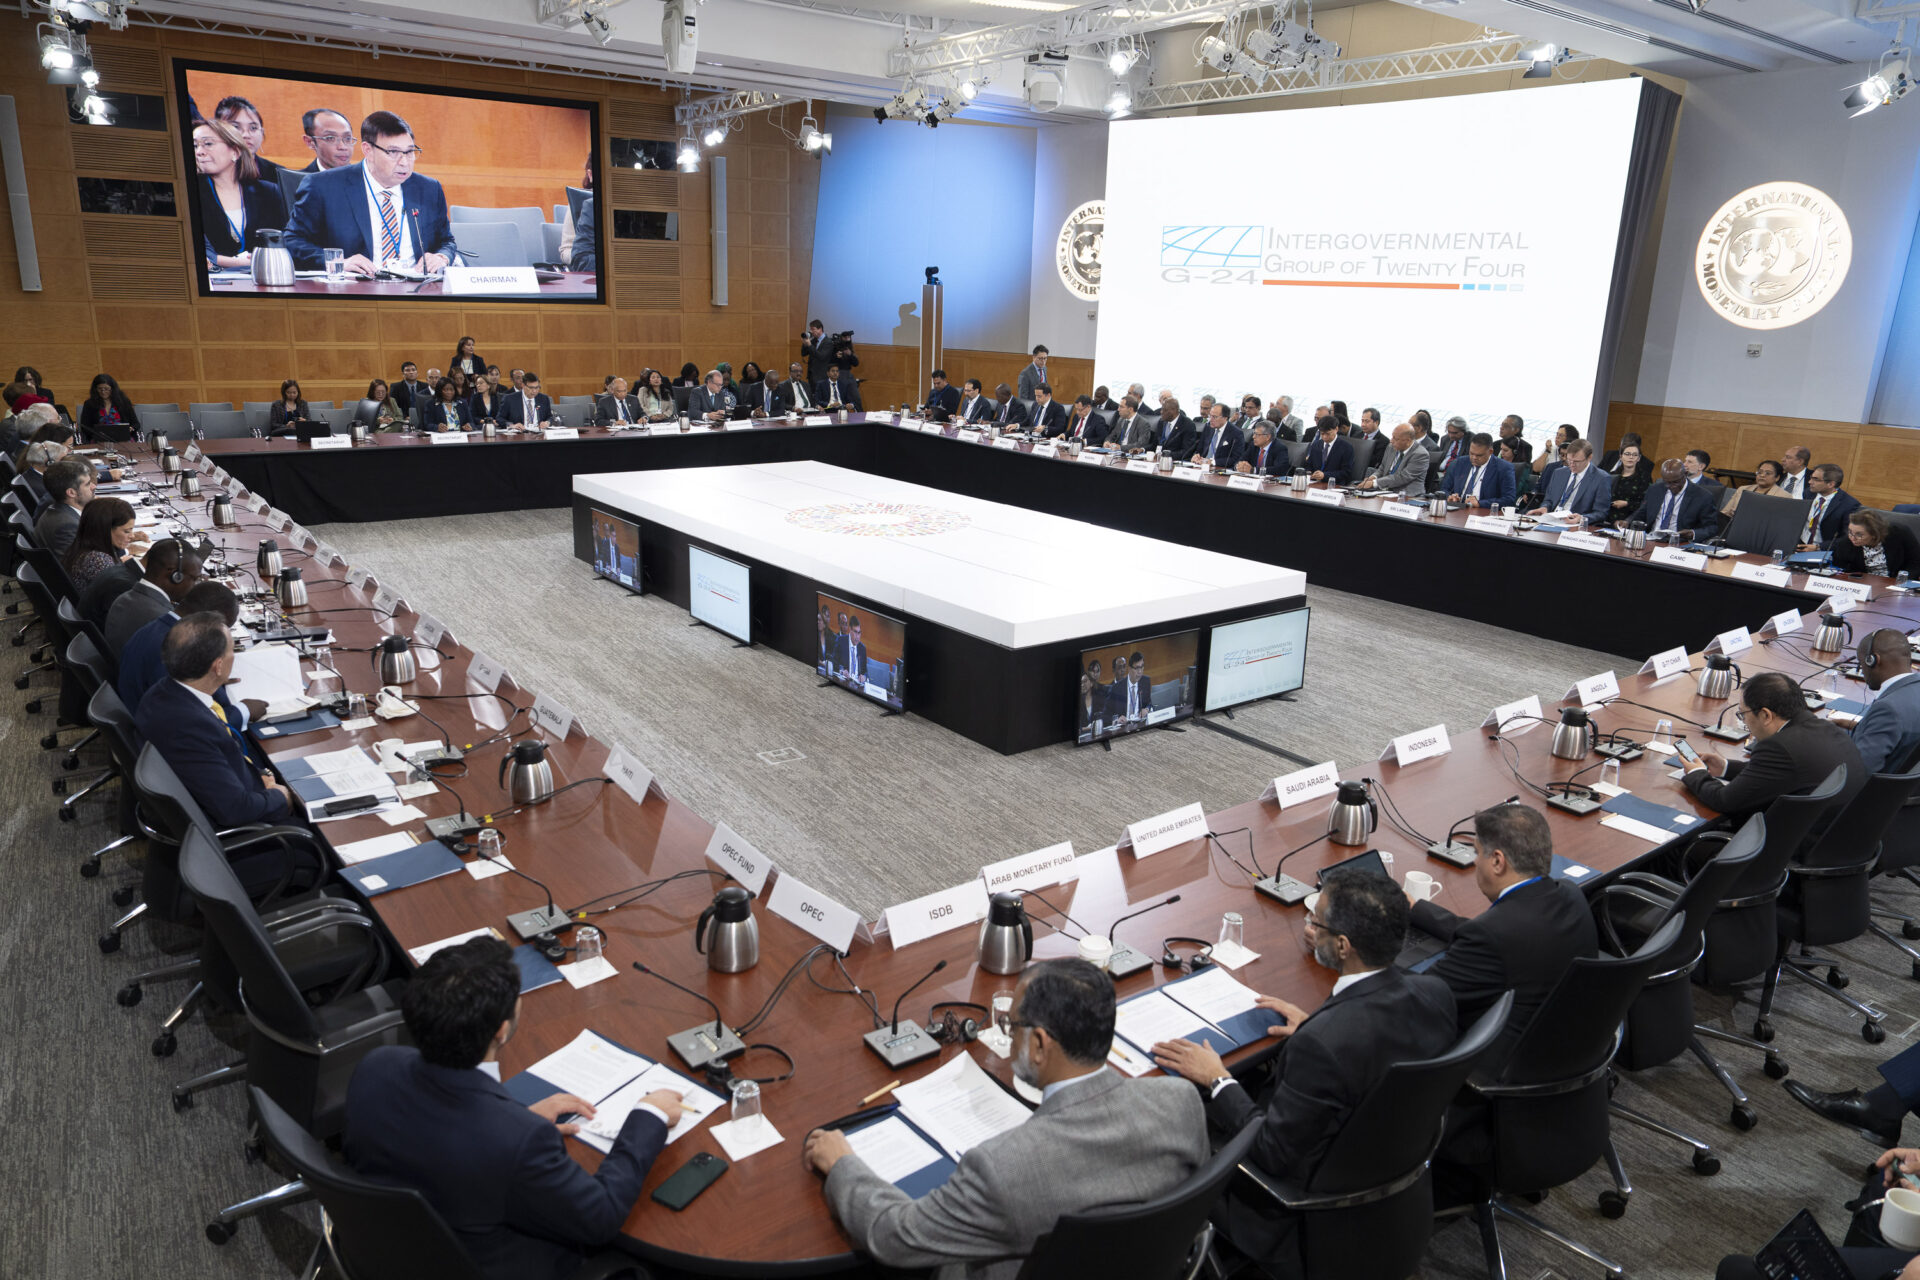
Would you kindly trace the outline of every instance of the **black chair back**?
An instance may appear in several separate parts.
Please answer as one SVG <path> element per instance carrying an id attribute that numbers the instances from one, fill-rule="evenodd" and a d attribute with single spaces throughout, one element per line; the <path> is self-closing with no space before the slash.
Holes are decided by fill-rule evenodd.
<path id="1" fill-rule="evenodd" d="M 1042 1235 L 1020 1269 L 1017 1280 L 1103 1280 L 1122 1275 L 1145 1280 L 1172 1280 L 1187 1273 L 1191 1251 L 1208 1221 L 1208 1215 L 1260 1131 L 1257 1119 L 1228 1141 L 1184 1183 L 1164 1195 L 1141 1204 L 1109 1207 L 1060 1216 L 1052 1231 Z"/>
<path id="2" fill-rule="evenodd" d="M 484 1276 L 442 1218 L 417 1190 L 369 1181 L 345 1166 L 260 1088 L 248 1089 L 263 1141 L 313 1193 L 327 1216 L 327 1244 L 346 1280 L 414 1280 L 429 1276 L 442 1280 L 484 1280 Z"/>
<path id="3" fill-rule="evenodd" d="M 1726 532 L 1727 545 L 1745 552 L 1767 555 L 1779 550 L 1791 551 L 1799 540 L 1798 535 L 1804 526 L 1810 504 L 1809 500 L 1747 493 L 1741 496 Z"/>
<path id="4" fill-rule="evenodd" d="M 1869 880 L 1878 860 L 1884 835 L 1907 802 L 1920 788 L 1920 769 L 1912 772 L 1869 775 L 1864 785 L 1804 855 L 1789 867 L 1798 889 L 1796 908 L 1800 916 L 1794 939 L 1811 947 L 1848 941 L 1866 933 L 1870 917 Z"/>
<path id="5" fill-rule="evenodd" d="M 106 665 L 109 674 L 109 682 L 117 682 L 117 658 L 109 652 L 101 629 L 80 614 L 77 602 L 73 597 L 61 599 L 57 607 L 56 617 L 70 632 L 84 635 L 89 641 L 93 650 Z"/>
<path id="6" fill-rule="evenodd" d="M 1844 765 L 1838 766 L 1808 794 L 1779 796 L 1765 811 L 1765 841 L 1761 851 L 1724 892 L 1719 908 L 1707 922 L 1705 952 L 1697 969 L 1697 980 L 1710 987 L 1728 986 L 1759 978 L 1773 969 L 1776 958 L 1776 900 L 1786 881 L 1786 869 L 1812 829 L 1846 787 L 1847 771 Z"/>
<path id="7" fill-rule="evenodd" d="M 111 660 L 97 648 L 91 638 L 78 628 L 79 619 L 74 618 L 71 623 L 76 631 L 67 645 L 64 656 L 64 664 L 70 669 L 80 673 L 90 698 L 94 690 L 115 684 L 115 676 Z M 69 602 L 63 600 L 60 606 L 63 622 L 69 621 L 64 615 L 70 607 Z"/>

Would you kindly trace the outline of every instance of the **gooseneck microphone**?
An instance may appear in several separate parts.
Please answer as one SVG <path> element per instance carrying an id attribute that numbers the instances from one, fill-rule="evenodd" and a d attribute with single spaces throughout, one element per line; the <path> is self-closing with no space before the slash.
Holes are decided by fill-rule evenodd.
<path id="1" fill-rule="evenodd" d="M 1474 846 L 1455 843 L 1454 836 L 1465 824 L 1469 823 L 1480 810 L 1476 810 L 1456 822 L 1449 828 L 1443 841 L 1427 846 L 1428 855 L 1457 866 L 1470 867 L 1476 858 Z M 1484 806 L 1490 808 L 1517 803 L 1522 799 L 1518 793 L 1492 806 Z"/>
<path id="2" fill-rule="evenodd" d="M 1092 932 L 1075 919 L 1040 895 L 1037 891 L 1030 889 L 1015 890 L 1023 896 L 1031 896 L 1056 913 L 1068 923 L 1080 929 L 1083 935 L 1091 936 Z M 1059 927 L 1048 922 L 1050 927 L 1056 932 L 1065 933 Z"/>
<path id="3" fill-rule="evenodd" d="M 543 882 L 522 871 L 505 860 L 488 856 L 488 861 L 534 885 L 546 894 L 547 901 L 544 907 L 512 914 L 507 917 L 508 924 L 523 939 L 532 940 L 544 934 L 550 935 L 571 927 L 574 923 L 568 915 L 556 906 L 550 888 Z"/>
<path id="4" fill-rule="evenodd" d="M 900 1008 L 906 997 L 948 966 L 944 958 L 920 979 L 904 990 L 896 1001 L 890 1027 L 881 1027 L 862 1036 L 865 1044 L 893 1068 L 939 1054 L 941 1044 L 910 1018 L 903 1023 L 899 1017 Z"/>
<path id="5" fill-rule="evenodd" d="M 1149 956 L 1129 946 L 1123 945 L 1111 951 L 1107 966 L 1110 976 L 1116 980 L 1151 966 L 1152 960 Z M 1114 922 L 1107 935 L 1109 944 L 1113 942 L 1118 925 L 1139 916 L 1179 902 L 1182 895 L 1176 893 L 1163 900 L 1121 917 Z"/>
<path id="6" fill-rule="evenodd" d="M 667 1036 L 669 1045 L 691 1069 L 699 1070 L 711 1062 L 723 1061 L 744 1051 L 744 1044 L 736 1033 L 725 1025 L 719 1007 L 706 995 L 669 978 L 639 961 L 632 961 L 633 968 L 695 998 L 714 1010 L 717 1019 L 710 1027 L 703 1023 L 692 1028 Z"/>

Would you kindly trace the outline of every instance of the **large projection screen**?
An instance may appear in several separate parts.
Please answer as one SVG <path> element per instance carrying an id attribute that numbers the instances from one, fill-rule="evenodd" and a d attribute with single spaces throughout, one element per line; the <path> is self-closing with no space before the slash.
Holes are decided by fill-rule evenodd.
<path id="1" fill-rule="evenodd" d="M 1585 426 L 1590 416 L 1642 81 L 1626 80 L 1403 102 L 1120 122 L 1110 128 L 1096 381 L 1118 388 L 1142 381 L 1150 398 L 1170 388 L 1190 413 L 1203 391 L 1235 403 L 1242 394 L 1294 396 L 1299 417 L 1331 399 L 1345 400 L 1356 424 L 1364 407 L 1379 407 L 1389 428 L 1422 407 L 1440 424 L 1456 413 L 1489 433 L 1507 413 L 1523 417 L 1529 440 L 1546 440 L 1559 422 Z"/>
<path id="2" fill-rule="evenodd" d="M 593 216 L 593 158 L 600 150 L 597 102 L 556 100 L 290 71 L 176 60 L 174 67 L 190 194 L 188 204 L 201 296 L 298 295 L 302 298 L 435 300 L 446 297 L 589 303 L 602 302 L 603 220 Z M 250 256 L 278 236 L 293 257 L 294 279 L 256 281 Z M 362 130 L 370 118 L 408 125 L 410 134 L 368 142 Z M 386 227 L 369 176 L 388 192 Z M 213 136 L 202 118 L 234 127 L 234 136 Z M 248 146 L 251 165 L 235 164 L 234 141 Z M 324 263 L 334 249 L 345 268 L 330 277 Z M 455 266 L 463 279 L 440 278 L 441 265 Z"/>

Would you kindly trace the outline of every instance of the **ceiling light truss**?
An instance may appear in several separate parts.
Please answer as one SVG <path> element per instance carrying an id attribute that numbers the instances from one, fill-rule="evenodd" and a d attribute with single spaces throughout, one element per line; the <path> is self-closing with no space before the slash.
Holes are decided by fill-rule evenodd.
<path id="1" fill-rule="evenodd" d="M 757 90 L 742 90 L 682 103 L 675 108 L 676 123 L 699 131 L 800 101 L 800 97 Z"/>
<path id="2" fill-rule="evenodd" d="M 1247 8 L 1247 0 L 1146 0 L 1126 6 L 1099 4 L 1064 11 L 1033 22 L 986 27 L 916 43 L 889 55 L 888 74 L 895 77 L 926 76 L 1019 59 L 1042 48 L 1065 51 L 1109 44 L 1174 26 L 1215 20 Z"/>
<path id="3" fill-rule="evenodd" d="M 1134 94 L 1133 111 L 1140 112 L 1255 100 L 1376 85 L 1409 83 L 1482 73 L 1528 69 L 1541 42 L 1516 36 L 1499 37 L 1369 57 L 1322 60 L 1318 66 L 1273 71 L 1262 84 L 1236 75 L 1141 88 Z M 1595 54 L 1575 51 L 1565 55 L 1568 64 L 1594 60 Z"/>
<path id="4" fill-rule="evenodd" d="M 621 4 L 625 0 L 535 0 L 536 18 L 540 23 L 566 29 L 582 25 L 590 15 L 596 17 Z"/>

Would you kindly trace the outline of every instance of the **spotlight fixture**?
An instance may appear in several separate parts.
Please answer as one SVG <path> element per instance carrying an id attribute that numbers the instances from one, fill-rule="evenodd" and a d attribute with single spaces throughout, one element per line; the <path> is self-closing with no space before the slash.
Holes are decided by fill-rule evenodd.
<path id="1" fill-rule="evenodd" d="M 1565 63 L 1571 56 L 1571 50 L 1548 42 L 1533 49 L 1523 52 L 1521 56 L 1529 62 L 1528 68 L 1522 75 L 1523 79 L 1549 78 L 1556 67 Z"/>
<path id="2" fill-rule="evenodd" d="M 1913 86 L 1908 52 L 1899 46 L 1897 39 L 1895 45 L 1884 54 L 1876 71 L 1859 84 L 1851 88 L 1843 98 L 1843 105 L 1853 118 L 1866 114 L 1905 96 Z"/>
<path id="3" fill-rule="evenodd" d="M 970 102 L 975 99 L 981 86 L 972 79 L 964 79 L 956 86 L 956 91 L 962 100 Z"/>
<path id="4" fill-rule="evenodd" d="M 1109 56 L 1108 63 L 1112 76 L 1123 77 L 1140 58 L 1140 51 L 1136 48 L 1116 45 Z"/>
<path id="5" fill-rule="evenodd" d="M 798 136 L 798 146 L 811 155 L 822 156 L 830 154 L 832 146 L 832 135 L 819 129 L 817 120 L 811 115 L 811 102 L 808 101 L 802 120 Z"/>
<path id="6" fill-rule="evenodd" d="M 1110 118 L 1119 119 L 1131 114 L 1132 106 L 1132 97 L 1131 90 L 1125 82 L 1117 80 L 1112 86 L 1105 109 Z"/>
<path id="7" fill-rule="evenodd" d="M 1247 75 L 1256 80 L 1261 78 L 1265 69 L 1217 36 L 1206 36 L 1200 42 L 1200 54 L 1202 62 L 1227 75 Z"/>
<path id="8" fill-rule="evenodd" d="M 704 146 L 710 149 L 718 147 L 724 142 L 727 135 L 727 130 L 724 124 L 716 123 L 708 128 L 702 136 L 702 142 Z"/>
<path id="9" fill-rule="evenodd" d="M 74 96 L 73 101 L 75 112 L 86 120 L 87 124 L 101 126 L 112 124 L 113 110 L 100 95 L 89 89 L 81 91 Z"/>
<path id="10" fill-rule="evenodd" d="M 1340 56 L 1340 46 L 1323 38 L 1306 26 L 1280 18 L 1267 28 L 1256 30 L 1248 35 L 1243 46 L 1244 59 L 1249 59 L 1267 72 L 1296 68 L 1312 60 L 1336 58 Z M 1243 59 L 1240 67 L 1243 72 L 1250 71 Z"/>
<path id="11" fill-rule="evenodd" d="M 585 30 L 602 46 L 608 45 L 613 37 L 612 29 L 605 15 L 603 6 L 598 4 L 588 4 L 581 9 L 581 23 Z"/>
<path id="12" fill-rule="evenodd" d="M 677 154 L 677 166 L 681 172 L 690 173 L 698 172 L 700 167 L 700 153 L 690 129 L 680 141 Z"/>
<path id="13" fill-rule="evenodd" d="M 70 34 L 65 28 L 43 22 L 39 28 L 40 62 L 43 68 L 52 71 L 68 71 L 75 66 L 76 58 Z"/>
<path id="14" fill-rule="evenodd" d="M 88 90 L 96 89 L 100 82 L 100 76 L 98 72 L 93 66 L 90 59 L 85 59 L 78 72 L 79 81 Z"/>
<path id="15" fill-rule="evenodd" d="M 1025 77 L 1025 92 L 1028 103 L 1037 112 L 1051 112 L 1058 109 L 1065 99 L 1064 70 L 1067 56 L 1051 51 L 1028 55 Z"/>

